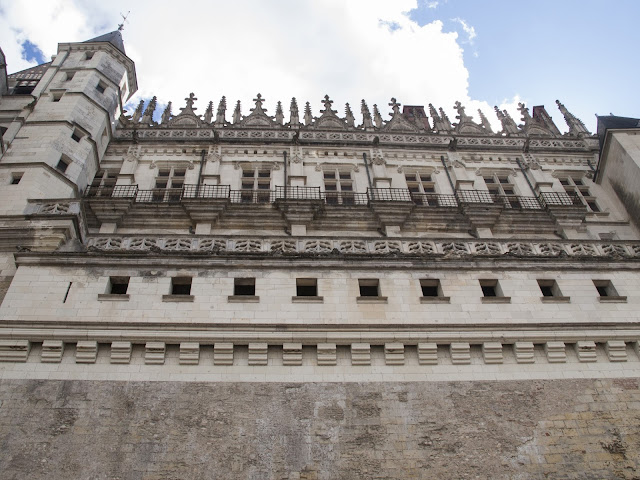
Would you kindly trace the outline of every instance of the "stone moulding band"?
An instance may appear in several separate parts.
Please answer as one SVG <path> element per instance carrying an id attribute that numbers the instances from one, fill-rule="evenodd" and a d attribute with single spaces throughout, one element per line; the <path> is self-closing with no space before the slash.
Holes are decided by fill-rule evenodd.
<path id="1" fill-rule="evenodd" d="M 229 254 L 296 255 L 355 256 L 394 256 L 476 257 L 525 258 L 529 257 L 558 258 L 579 258 L 640 260 L 640 244 L 628 242 L 542 241 L 534 242 L 505 240 L 467 241 L 416 239 L 395 240 L 387 239 L 356 239 L 294 238 L 290 237 L 279 239 L 203 237 L 112 236 L 104 237 L 95 236 L 87 239 L 86 246 L 90 251 L 105 252 L 143 252 L 222 255 Z"/>

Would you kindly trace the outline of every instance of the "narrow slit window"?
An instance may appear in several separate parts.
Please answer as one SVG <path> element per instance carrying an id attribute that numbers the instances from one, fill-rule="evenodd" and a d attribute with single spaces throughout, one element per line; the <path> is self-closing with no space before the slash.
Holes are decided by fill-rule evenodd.
<path id="1" fill-rule="evenodd" d="M 10 179 L 10 183 L 11 185 L 15 185 L 19 184 L 22 178 L 23 174 L 22 172 L 14 172 L 13 174 L 12 172 Z"/>
<path id="2" fill-rule="evenodd" d="M 107 86 L 103 81 L 99 81 L 99 82 L 95 87 L 98 92 L 102 94 L 106 91 Z"/>
<path id="3" fill-rule="evenodd" d="M 56 167 L 56 169 L 63 173 L 65 173 L 70 163 L 71 162 L 64 158 L 61 158 L 57 164 Z"/>
<path id="4" fill-rule="evenodd" d="M 493 279 L 484 279 L 479 281 L 482 291 L 484 297 L 498 297 L 502 296 L 502 294 L 498 281 Z"/>
<path id="5" fill-rule="evenodd" d="M 611 281 L 607 280 L 594 280 L 593 282 L 598 292 L 600 297 L 618 297 L 618 292 L 614 287 Z"/>

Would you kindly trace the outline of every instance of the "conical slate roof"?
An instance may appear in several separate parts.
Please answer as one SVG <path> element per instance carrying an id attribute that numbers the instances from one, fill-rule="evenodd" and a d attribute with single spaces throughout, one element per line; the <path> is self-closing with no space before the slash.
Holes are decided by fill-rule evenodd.
<path id="1" fill-rule="evenodd" d="M 127 55 L 126 54 L 122 37 L 121 32 L 118 30 L 112 32 L 104 34 L 84 42 L 82 43 L 106 42 L 110 43 L 120 50 L 123 54 Z"/>

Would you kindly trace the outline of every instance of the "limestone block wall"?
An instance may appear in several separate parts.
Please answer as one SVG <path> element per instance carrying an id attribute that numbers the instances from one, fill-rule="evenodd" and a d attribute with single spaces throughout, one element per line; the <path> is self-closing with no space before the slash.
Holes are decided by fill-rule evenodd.
<path id="1" fill-rule="evenodd" d="M 576 270 L 455 270 L 388 268 L 382 270 L 359 268 L 355 264 L 340 268 L 331 267 L 274 269 L 253 267 L 240 264 L 205 268 L 173 268 L 167 264 L 163 268 L 93 267 L 20 266 L 0 310 L 2 320 L 54 322 L 76 321 L 90 324 L 144 322 L 165 324 L 196 325 L 201 323 L 306 325 L 310 323 L 328 326 L 409 325 L 456 326 L 501 325 L 583 325 L 604 323 L 631 324 L 638 322 L 640 307 L 640 274 L 636 271 Z M 296 302 L 296 279 L 317 279 L 318 297 L 313 303 Z M 420 279 L 439 280 L 444 301 L 425 303 L 422 299 Z M 100 298 L 109 291 L 109 277 L 130 277 L 126 298 Z M 172 277 L 191 277 L 191 298 L 170 297 Z M 232 297 L 236 278 L 255 278 L 255 297 Z M 378 280 L 380 297 L 360 297 L 358 280 Z M 497 280 L 502 298 L 483 298 L 480 280 Z M 543 298 L 537 280 L 556 280 L 559 298 Z M 609 281 L 618 295 L 611 299 L 599 297 L 594 281 Z"/>

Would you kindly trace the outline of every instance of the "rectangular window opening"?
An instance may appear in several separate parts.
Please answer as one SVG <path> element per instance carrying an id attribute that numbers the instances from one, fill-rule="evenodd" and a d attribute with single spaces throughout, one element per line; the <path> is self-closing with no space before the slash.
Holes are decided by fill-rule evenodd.
<path id="1" fill-rule="evenodd" d="M 601 298 L 602 297 L 614 297 L 618 296 L 618 293 L 611 282 L 612 281 L 606 280 L 594 280 L 593 282 Z"/>
<path id="2" fill-rule="evenodd" d="M 541 292 L 544 297 L 560 297 L 561 293 L 557 284 L 556 280 L 537 280 Z"/>
<path id="3" fill-rule="evenodd" d="M 481 279 L 479 281 L 484 297 L 498 297 L 503 296 L 498 281 L 493 279 Z"/>
<path id="4" fill-rule="evenodd" d="M 191 287 L 192 279 L 191 277 L 173 277 L 171 284 L 171 295 L 190 295 L 191 291 Z"/>
<path id="5" fill-rule="evenodd" d="M 93 58 L 94 54 L 94 52 L 86 52 L 85 55 L 85 59 L 87 60 L 91 60 Z"/>
<path id="6" fill-rule="evenodd" d="M 63 158 L 61 158 L 56 166 L 56 169 L 63 173 L 65 173 L 68 167 L 70 162 Z"/>
<path id="7" fill-rule="evenodd" d="M 76 129 L 72 132 L 71 137 L 75 142 L 80 142 L 83 136 L 81 132 L 77 129 Z"/>
<path id="8" fill-rule="evenodd" d="M 379 280 L 375 279 L 359 279 L 359 289 L 361 297 L 376 297 L 380 296 Z"/>
<path id="9" fill-rule="evenodd" d="M 14 172 L 16 173 L 12 173 L 10 179 L 10 183 L 11 185 L 15 185 L 19 184 L 22 178 L 23 174 L 23 172 Z"/>
<path id="10" fill-rule="evenodd" d="M 427 297 L 435 297 L 442 296 L 441 286 L 439 280 L 426 279 L 422 279 L 420 282 L 422 292 L 422 296 Z"/>
<path id="11" fill-rule="evenodd" d="M 99 82 L 95 87 L 98 92 L 102 94 L 106 91 L 107 86 L 103 81 L 99 81 Z"/>
<path id="12" fill-rule="evenodd" d="M 129 281 L 129 277 L 109 277 L 109 286 L 108 293 L 115 295 L 126 295 L 127 293 Z"/>
<path id="13" fill-rule="evenodd" d="M 234 296 L 255 296 L 255 278 L 234 278 Z"/>
<path id="14" fill-rule="evenodd" d="M 296 280 L 296 296 L 318 296 L 317 281 L 316 279 L 310 279 L 300 278 Z"/>

